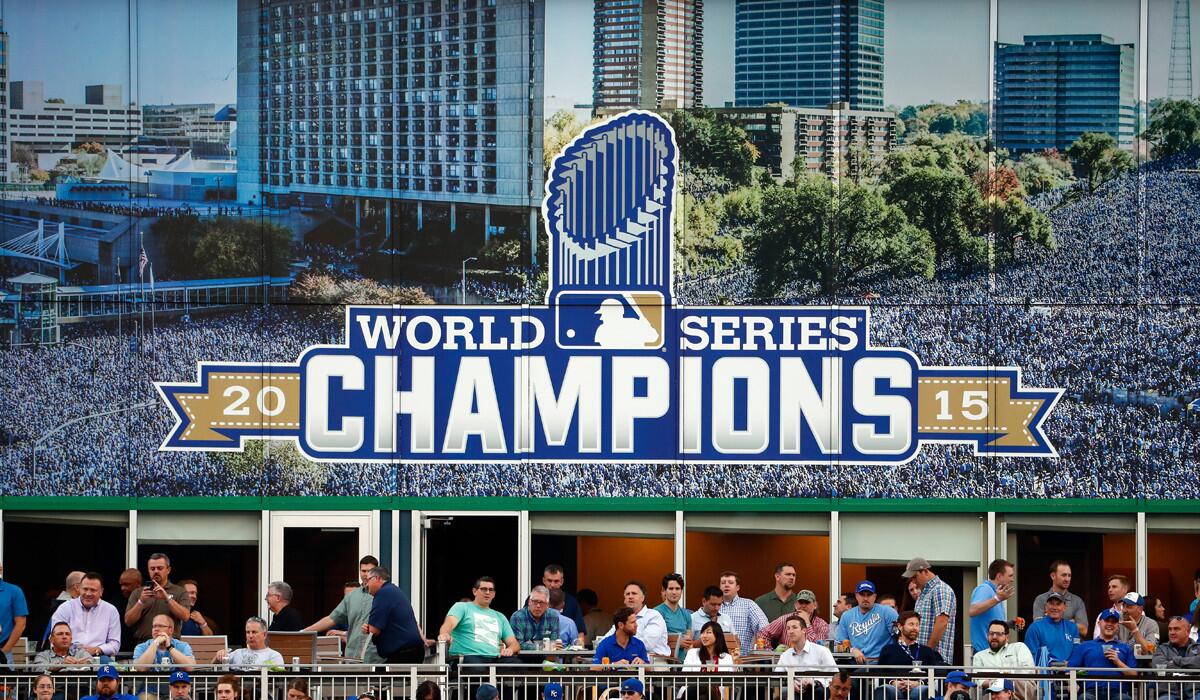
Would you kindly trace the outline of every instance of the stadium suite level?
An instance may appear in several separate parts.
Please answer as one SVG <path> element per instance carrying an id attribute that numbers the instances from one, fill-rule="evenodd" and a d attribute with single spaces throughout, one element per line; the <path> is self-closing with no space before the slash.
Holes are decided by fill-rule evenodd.
<path id="1" fill-rule="evenodd" d="M 2 555 L 8 579 L 26 582 L 26 590 L 42 591 L 61 585 L 62 571 L 94 568 L 114 582 L 126 566 L 142 566 L 149 553 L 162 550 L 172 557 L 175 578 L 199 580 L 207 615 L 217 610 L 230 620 L 264 613 L 260 592 L 270 581 L 287 580 L 299 593 L 295 604 L 309 616 L 334 607 L 328 591 L 340 591 L 354 560 L 374 552 L 410 596 L 421 620 L 433 625 L 477 575 L 492 574 L 499 585 L 495 606 L 508 614 L 517 608 L 547 562 L 563 563 L 570 588 L 596 589 L 604 610 L 613 611 L 626 581 L 637 578 L 652 586 L 665 572 L 678 571 L 686 577 L 685 603 L 694 609 L 699 592 L 728 568 L 744 577 L 743 592 L 754 597 L 771 587 L 771 570 L 780 561 L 795 561 L 804 587 L 814 591 L 822 611 L 829 612 L 838 594 L 865 577 L 876 581 L 883 590 L 904 594 L 899 574 L 910 556 L 926 556 L 963 601 L 983 577 L 986 563 L 999 556 L 1015 562 L 1021 575 L 1009 614 L 1029 617 L 1034 598 L 1048 588 L 1043 572 L 1051 561 L 1062 558 L 1074 563 L 1075 581 L 1071 589 L 1096 611 L 1105 601 L 1104 577 L 1115 572 L 1128 576 L 1135 590 L 1161 597 L 1172 610 L 1190 601 L 1195 560 L 1189 554 L 1200 550 L 1200 517 L 1140 510 L 1133 503 L 1075 502 L 1039 504 L 1035 502 L 768 502 L 682 504 L 647 501 L 423 501 L 419 507 L 387 499 L 313 499 L 173 501 L 165 499 L 134 503 L 138 510 L 111 509 L 117 503 L 86 499 L 58 500 L 52 509 L 28 510 L 37 503 L 5 499 Z"/>

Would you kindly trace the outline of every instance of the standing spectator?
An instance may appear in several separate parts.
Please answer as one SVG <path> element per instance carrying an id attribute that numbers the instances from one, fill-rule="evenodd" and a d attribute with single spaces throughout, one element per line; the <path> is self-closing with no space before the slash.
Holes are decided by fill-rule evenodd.
<path id="1" fill-rule="evenodd" d="M 235 650 L 231 652 L 227 649 L 219 650 L 214 656 L 212 663 L 217 664 L 228 663 L 230 670 L 252 672 L 257 671 L 262 667 L 282 667 L 285 661 L 279 652 L 270 648 L 266 644 L 267 622 L 260 617 L 252 616 L 245 623 L 245 648 Z M 218 686 L 218 698 L 220 698 L 220 680 Z"/>
<path id="2" fill-rule="evenodd" d="M 599 605 L 598 597 L 595 591 L 591 589 L 583 589 L 579 591 L 578 600 L 583 611 L 584 626 L 579 629 L 585 633 L 587 643 L 589 644 L 602 635 L 608 623 L 608 617 Z"/>
<path id="3" fill-rule="evenodd" d="M 787 668 L 795 668 L 797 672 L 823 671 L 836 672 L 838 668 L 831 652 L 822 644 L 809 641 L 807 635 L 807 623 L 802 615 L 794 614 L 786 619 L 786 629 L 790 646 L 780 657 L 774 672 L 787 672 Z M 801 698 L 812 698 L 816 700 L 825 700 L 831 677 L 806 675 L 795 678 L 795 689 Z"/>
<path id="4" fill-rule="evenodd" d="M 684 580 L 680 574 L 672 573 L 663 577 L 661 594 L 663 602 L 653 608 L 663 617 L 668 633 L 682 634 L 691 629 L 691 611 L 682 605 L 681 600 L 683 594 Z"/>
<path id="5" fill-rule="evenodd" d="M 911 559 L 902 575 L 917 582 L 920 588 L 915 610 L 920 615 L 921 631 L 919 639 L 920 643 L 935 649 L 948 664 L 954 664 L 954 642 L 956 626 L 957 598 L 952 588 L 937 576 L 926 559 L 919 557 Z"/>
<path id="6" fill-rule="evenodd" d="M 894 608 L 875 603 L 877 595 L 875 584 L 868 580 L 863 580 L 856 587 L 855 598 L 858 605 L 854 608 L 847 610 L 840 618 L 835 635 L 836 642 L 850 641 L 850 653 L 856 662 L 860 664 L 876 662 L 883 647 L 890 642 L 893 624 L 898 620 L 898 614 Z"/>
<path id="7" fill-rule="evenodd" d="M 1033 673 L 1036 664 L 1032 654 L 1026 645 L 1019 641 L 1009 642 L 1011 629 L 1007 620 L 995 620 L 988 626 L 988 648 L 976 653 L 973 658 L 973 667 L 977 669 L 982 668 L 998 668 L 1007 669 L 1006 673 Z M 1019 700 L 1037 700 L 1038 692 L 1036 684 L 1029 681 L 1021 681 L 1013 690 Z M 1028 669 L 1028 671 L 1019 671 L 1014 669 Z"/>
<path id="8" fill-rule="evenodd" d="M 127 602 L 136 590 L 140 590 L 143 586 L 143 579 L 140 571 L 135 568 L 128 568 L 121 573 L 118 579 L 118 587 L 121 594 L 118 609 L 124 611 Z M 136 635 L 137 624 L 130 624 L 126 622 L 124 614 L 121 618 L 121 651 L 131 651 L 137 642 Z"/>
<path id="9" fill-rule="evenodd" d="M 196 663 L 192 650 L 189 644 L 174 637 L 177 628 L 175 621 L 170 615 L 162 614 L 155 616 L 152 622 L 152 638 L 139 644 L 134 650 L 133 663 L 134 667 L 143 670 L 154 668 L 167 668 L 175 666 L 188 670 Z"/>
<path id="10" fill-rule="evenodd" d="M 560 617 L 556 611 L 550 609 L 549 590 L 544 586 L 538 585 L 531 590 L 525 607 L 514 612 L 509 620 L 516 638 L 522 649 L 541 649 L 544 641 L 550 640 L 555 649 L 562 647 L 560 636 Z"/>
<path id="11" fill-rule="evenodd" d="M 496 594 L 495 580 L 489 576 L 482 576 L 476 580 L 472 590 L 474 597 L 473 602 L 458 602 L 451 607 L 439 632 L 438 640 L 450 642 L 449 654 L 462 655 L 465 663 L 472 664 L 496 663 L 500 659 L 508 660 L 519 652 L 520 648 L 508 619 L 502 614 L 489 607 Z"/>
<path id="12" fill-rule="evenodd" d="M 723 596 L 721 611 L 729 617 L 732 631 L 738 636 L 741 650 L 749 651 L 758 632 L 768 624 L 766 616 L 756 603 L 748 599 L 739 597 L 740 581 L 737 572 L 727 570 L 721 573 L 719 583 Z"/>
<path id="13" fill-rule="evenodd" d="M 12 650 L 25 630 L 28 612 L 25 596 L 21 588 L 8 582 L 3 579 L 4 567 L 0 563 L 0 639 L 2 643 L 0 650 L 4 657 L 4 665 L 12 666 Z"/>
<path id="14" fill-rule="evenodd" d="M 1125 609 L 1125 596 L 1130 592 L 1131 586 L 1127 576 L 1120 574 L 1114 574 L 1109 576 L 1106 582 L 1106 590 L 1111 607 L 1107 609 L 1119 614 L 1123 614 Z M 1100 625 L 1099 626 L 1100 617 L 1097 616 L 1095 625 L 1093 631 L 1093 637 L 1098 636 Z"/>
<path id="15" fill-rule="evenodd" d="M 293 594 L 292 587 L 284 581 L 270 582 L 265 596 L 265 600 L 272 614 L 272 621 L 268 629 L 269 632 L 290 632 L 299 631 L 304 628 L 300 613 L 291 605 Z"/>
<path id="16" fill-rule="evenodd" d="M 1044 615 L 1031 624 L 1025 636 L 1025 642 L 1038 666 L 1046 666 L 1051 664 L 1066 663 L 1080 639 L 1078 627 L 1075 620 L 1065 619 L 1066 603 L 1062 594 L 1052 589 L 1045 598 Z"/>
<path id="17" fill-rule="evenodd" d="M 126 624 L 134 628 L 135 639 L 140 642 L 151 639 L 153 635 L 152 625 L 155 615 L 167 615 L 178 623 L 189 618 L 190 612 L 186 590 L 169 580 L 171 568 L 170 561 L 166 554 L 154 553 L 148 559 L 147 566 L 150 580 L 139 589 L 134 589 L 129 596 L 124 617 Z"/>
<path id="18" fill-rule="evenodd" d="M 560 636 L 563 646 L 584 645 L 586 635 L 578 630 L 573 619 L 564 614 L 565 594 L 561 589 L 549 589 L 549 608 L 559 613 Z"/>
<path id="19" fill-rule="evenodd" d="M 546 586 L 548 590 L 562 590 L 564 595 L 564 608 L 563 612 L 575 622 L 577 629 L 582 631 L 588 628 L 585 618 L 585 612 L 582 607 L 581 601 L 564 589 L 565 574 L 562 566 L 557 564 L 549 564 L 543 569 L 542 585 Z M 584 591 L 580 591 L 581 596 Z M 603 628 L 603 623 L 599 626 Z"/>
<path id="20" fill-rule="evenodd" d="M 683 663 L 683 671 L 734 671 L 734 660 L 728 649 L 723 629 L 717 622 L 706 622 L 697 636 L 698 644 L 694 647 L 688 650 Z"/>
<path id="21" fill-rule="evenodd" d="M 971 595 L 969 612 L 971 641 L 973 652 L 977 654 L 989 648 L 989 631 L 991 622 L 1007 620 L 1005 603 L 1014 593 L 1015 568 L 1012 563 L 1002 559 L 996 559 L 988 566 L 988 580 L 976 587 Z"/>
<path id="22" fill-rule="evenodd" d="M 768 621 L 773 621 L 785 616 L 793 615 L 797 594 L 793 591 L 797 578 L 796 569 L 793 564 L 785 562 L 777 564 L 774 574 L 775 585 L 773 589 L 757 597 L 754 601 L 763 612 Z"/>
<path id="23" fill-rule="evenodd" d="M 64 583 L 64 589 L 51 603 L 49 610 L 51 618 L 60 606 L 64 603 L 77 598 L 80 594 L 80 584 L 85 572 L 77 571 L 72 571 L 66 577 Z M 48 622 L 46 630 L 43 636 L 43 639 L 47 638 L 51 631 L 52 622 Z"/>
<path id="24" fill-rule="evenodd" d="M 1125 611 L 1122 617 L 1121 625 L 1118 629 L 1118 638 L 1123 642 L 1131 644 L 1139 644 L 1148 651 L 1151 647 L 1159 642 L 1158 629 L 1158 623 L 1145 614 L 1145 600 L 1138 592 L 1130 591 L 1123 599 Z"/>
<path id="25" fill-rule="evenodd" d="M 945 665 L 943 658 L 935 649 L 918 643 L 921 624 L 920 616 L 912 611 L 904 611 L 899 618 L 899 635 L 896 641 L 887 645 L 881 650 L 878 661 L 879 665 L 894 666 L 903 666 L 914 668 L 922 665 L 933 666 Z M 874 694 L 874 700 L 894 700 L 906 698 L 913 700 L 923 700 L 931 694 L 932 689 L 924 685 L 919 680 L 897 679 L 877 687 Z"/>
<path id="26" fill-rule="evenodd" d="M 637 636 L 645 645 L 649 653 L 665 656 L 669 656 L 672 652 L 668 643 L 668 635 L 665 622 L 660 614 L 655 610 L 645 605 L 645 586 L 639 581 L 634 580 L 627 583 L 624 590 L 624 600 L 625 606 L 633 610 L 637 619 Z M 615 624 L 604 636 L 612 635 L 615 631 Z"/>
<path id="27" fill-rule="evenodd" d="M 1068 661 L 1070 667 L 1090 669 L 1083 684 L 1084 693 L 1079 697 L 1085 700 L 1131 700 L 1131 690 L 1128 683 L 1117 681 L 1090 680 L 1096 678 L 1127 676 L 1136 677 L 1136 661 L 1133 650 L 1129 645 L 1118 641 L 1117 632 L 1121 615 L 1116 610 L 1106 609 L 1100 613 L 1097 623 L 1099 629 L 1095 639 L 1076 645 Z"/>
<path id="28" fill-rule="evenodd" d="M 96 693 L 82 698 L 82 700 L 137 700 L 134 696 L 121 693 L 119 683 L 120 676 L 114 666 L 107 664 L 102 666 L 97 670 L 95 687 Z"/>
<path id="29" fill-rule="evenodd" d="M 410 603 L 403 591 L 390 581 L 390 571 L 382 567 L 376 567 L 369 572 L 366 583 L 368 593 L 374 597 L 368 620 L 363 626 L 362 631 L 370 635 L 379 654 L 389 663 L 421 663 L 425 656 L 425 642 Z"/>
<path id="30" fill-rule="evenodd" d="M 367 555 L 359 561 L 359 575 L 361 584 L 347 588 L 344 597 L 329 615 L 307 627 L 303 631 L 326 632 L 341 627 L 345 629 L 345 652 L 347 657 L 356 658 L 361 654 L 364 661 L 370 663 L 383 663 L 384 659 L 378 652 L 373 641 L 362 630 L 370 614 L 374 599 L 367 589 L 366 582 L 371 571 L 380 565 L 375 556 Z"/>
<path id="31" fill-rule="evenodd" d="M 649 656 L 645 644 L 637 637 L 638 621 L 635 611 L 628 607 L 622 607 L 615 612 L 612 619 L 613 632 L 603 638 L 597 643 L 593 661 L 593 670 L 602 670 L 607 665 L 636 665 L 649 663 Z"/>
<path id="32" fill-rule="evenodd" d="M 1036 620 L 1044 614 L 1047 597 L 1056 592 L 1065 605 L 1065 618 L 1074 622 L 1077 626 L 1080 638 L 1087 634 L 1089 620 L 1083 599 L 1068 590 L 1072 581 L 1073 572 L 1070 564 L 1062 560 L 1057 560 L 1051 564 L 1049 573 L 1052 584 L 1050 590 L 1040 595 L 1034 600 L 1032 620 Z"/>
<path id="33" fill-rule="evenodd" d="M 187 579 L 178 583 L 187 592 L 190 610 L 189 618 L 182 622 L 180 636 L 207 636 L 215 634 L 215 622 L 209 617 L 204 615 L 195 608 L 198 598 L 198 583 L 194 580 Z"/>
<path id="34" fill-rule="evenodd" d="M 118 653 L 121 643 L 121 633 L 120 616 L 115 606 L 102 599 L 104 589 L 101 575 L 95 572 L 87 572 L 81 580 L 79 597 L 59 606 L 51 620 L 52 624 L 63 622 L 70 627 L 74 640 L 83 646 L 93 656 L 99 657 L 102 663 L 108 661 Z"/>
<path id="35" fill-rule="evenodd" d="M 37 654 L 33 661 L 34 669 L 39 672 L 53 672 L 82 665 L 90 665 L 94 660 L 89 652 L 80 644 L 73 640 L 71 627 L 65 622 L 55 622 L 52 627 L 49 648 Z"/>

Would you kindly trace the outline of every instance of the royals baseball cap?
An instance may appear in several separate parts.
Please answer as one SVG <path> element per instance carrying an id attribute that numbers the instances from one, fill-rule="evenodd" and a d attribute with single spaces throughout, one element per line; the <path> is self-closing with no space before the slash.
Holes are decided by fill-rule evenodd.
<path id="1" fill-rule="evenodd" d="M 1144 597 L 1135 591 L 1131 591 L 1126 594 L 1122 600 L 1126 605 L 1144 606 L 1145 602 Z"/>
<path id="2" fill-rule="evenodd" d="M 177 670 L 170 673 L 169 684 L 172 685 L 179 683 L 183 683 L 192 684 L 188 672 L 181 670 Z"/>
<path id="3" fill-rule="evenodd" d="M 984 690 L 988 693 L 996 693 L 1005 691 L 1012 692 L 1014 691 L 1014 685 L 1011 680 L 1003 679 L 996 679 Z"/>
<path id="4" fill-rule="evenodd" d="M 905 578 L 910 578 L 920 571 L 931 569 L 930 563 L 924 557 L 913 557 L 908 563 L 906 569 L 902 575 Z"/>
<path id="5" fill-rule="evenodd" d="M 1047 594 L 1046 601 L 1055 600 L 1062 602 L 1066 602 L 1066 599 L 1059 592 L 1052 591 Z"/>
<path id="6" fill-rule="evenodd" d="M 969 687 L 973 687 L 976 685 L 967 673 L 960 671 L 951 671 L 945 678 L 945 682 L 960 684 Z"/>
<path id="7" fill-rule="evenodd" d="M 114 666 L 106 664 L 100 667 L 97 672 L 96 679 L 119 679 L 120 677 L 118 672 Z"/>
<path id="8" fill-rule="evenodd" d="M 621 686 L 621 691 L 624 692 L 629 691 L 636 692 L 640 694 L 644 694 L 644 688 L 643 683 L 638 679 L 632 678 L 624 681 Z"/>
<path id="9" fill-rule="evenodd" d="M 806 589 L 802 589 L 797 595 L 797 600 L 804 601 L 812 603 L 816 603 L 816 597 L 813 591 Z"/>
<path id="10" fill-rule="evenodd" d="M 543 697 L 547 700 L 562 700 L 564 691 L 563 687 L 560 683 L 554 682 L 546 684 L 543 689 Z"/>
<path id="11" fill-rule="evenodd" d="M 492 684 L 480 684 L 475 693 L 475 700 L 495 700 L 499 694 L 498 688 Z"/>
<path id="12" fill-rule="evenodd" d="M 863 580 L 858 583 L 856 589 L 856 593 L 878 593 L 874 583 L 868 580 Z"/>
<path id="13" fill-rule="evenodd" d="M 1102 621 L 1107 620 L 1119 621 L 1121 616 L 1116 610 L 1110 608 L 1103 611 L 1099 614 L 1098 619 Z"/>

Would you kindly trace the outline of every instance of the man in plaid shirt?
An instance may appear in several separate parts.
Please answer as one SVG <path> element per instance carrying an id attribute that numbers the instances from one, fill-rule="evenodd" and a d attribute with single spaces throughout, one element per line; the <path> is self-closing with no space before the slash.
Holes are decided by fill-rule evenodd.
<path id="1" fill-rule="evenodd" d="M 915 557 L 908 562 L 903 578 L 913 578 L 920 587 L 920 592 L 914 609 L 920 617 L 919 643 L 937 650 L 947 663 L 953 665 L 957 604 L 956 596 L 952 588 L 934 573 L 929 562 L 921 557 Z"/>
<path id="2" fill-rule="evenodd" d="M 745 653 L 753 648 L 753 642 L 757 634 L 768 625 L 768 620 L 760 607 L 752 600 L 739 597 L 740 585 L 738 574 L 732 571 L 724 571 L 720 576 L 719 583 L 723 598 L 721 612 L 729 617 L 732 623 L 732 631 L 739 637 L 740 652 Z"/>
<path id="3" fill-rule="evenodd" d="M 550 639 L 555 649 L 561 648 L 560 631 L 560 617 L 557 611 L 549 608 L 549 591 L 544 585 L 538 585 L 531 590 L 526 607 L 514 612 L 510 619 L 514 634 L 522 649 L 540 649 L 544 640 Z"/>

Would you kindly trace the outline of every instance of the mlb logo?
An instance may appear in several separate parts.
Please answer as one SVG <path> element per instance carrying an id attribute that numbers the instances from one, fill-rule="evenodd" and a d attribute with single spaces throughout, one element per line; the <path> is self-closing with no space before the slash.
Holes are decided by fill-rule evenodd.
<path id="1" fill-rule="evenodd" d="M 658 292 L 589 292 L 561 292 L 555 298 L 557 346 L 566 349 L 644 350 L 663 348 L 665 333 L 665 296 Z"/>

